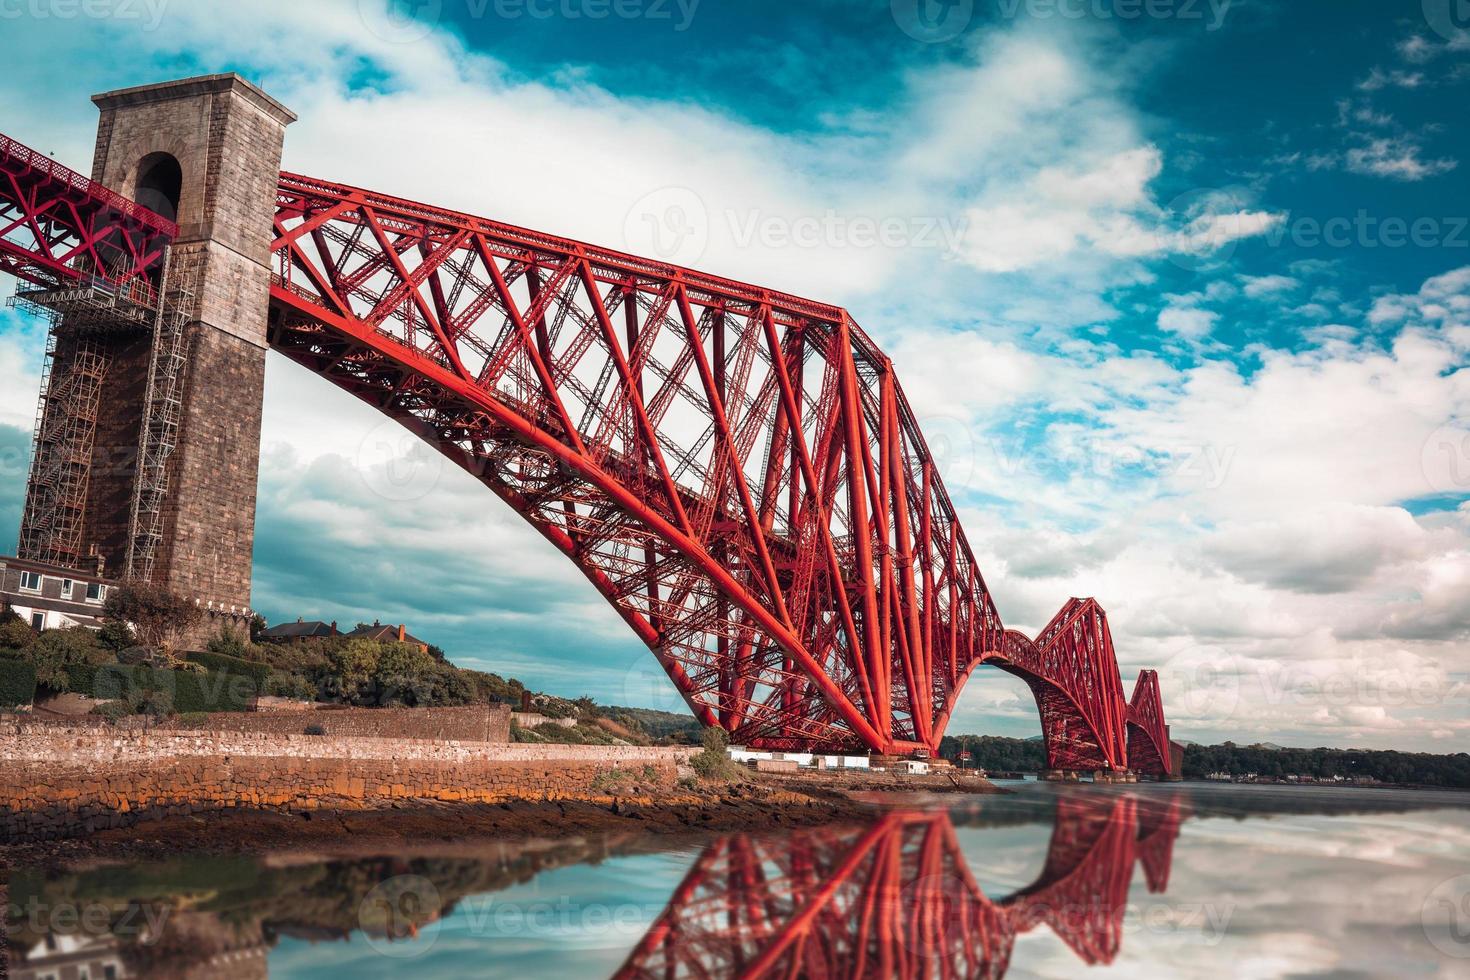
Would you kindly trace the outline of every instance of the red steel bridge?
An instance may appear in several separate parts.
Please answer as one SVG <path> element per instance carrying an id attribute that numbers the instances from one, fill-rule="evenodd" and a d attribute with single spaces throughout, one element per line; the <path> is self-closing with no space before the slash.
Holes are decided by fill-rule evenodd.
<path id="1" fill-rule="evenodd" d="M 842 308 L 525 229 L 327 181 L 282 172 L 276 194 L 268 340 L 273 349 L 397 420 L 485 484 L 577 566 L 654 654 L 701 723 L 725 728 L 736 743 L 775 749 L 935 753 L 968 678 L 990 664 L 1026 680 L 1038 702 L 1051 768 L 1176 774 L 1156 674 L 1145 670 L 1126 699 L 1105 613 L 1094 600 L 1072 599 L 1034 639 L 1004 627 L 890 359 Z M 47 291 L 83 285 L 146 309 L 154 301 L 173 223 L 8 138 L 0 137 L 0 270 Z"/>
<path id="2" fill-rule="evenodd" d="M 976 977 L 1001 978 L 1008 970 L 1016 937 L 1045 924 L 1087 965 L 1111 964 L 1119 953 L 1134 867 L 1141 863 L 1149 893 L 1166 891 L 1174 842 L 1190 810 L 1186 799 L 1058 797 L 1055 823 L 1044 867 L 1035 882 L 1006 897 L 988 898 L 970 871 L 948 811 L 894 812 L 865 828 L 824 828 L 783 836 L 733 835 L 710 845 L 687 873 L 665 909 L 616 975 L 619 980 L 713 977 Z"/>

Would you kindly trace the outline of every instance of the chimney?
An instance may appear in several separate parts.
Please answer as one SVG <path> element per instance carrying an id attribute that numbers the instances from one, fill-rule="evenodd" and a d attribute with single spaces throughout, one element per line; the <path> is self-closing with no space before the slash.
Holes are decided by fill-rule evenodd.
<path id="1" fill-rule="evenodd" d="M 338 624 L 335 620 L 331 622 L 330 627 L 333 633 L 338 632 Z"/>
<path id="2" fill-rule="evenodd" d="M 406 636 L 406 628 L 404 624 L 399 624 L 398 628 L 397 639 L 399 643 L 405 642 Z"/>

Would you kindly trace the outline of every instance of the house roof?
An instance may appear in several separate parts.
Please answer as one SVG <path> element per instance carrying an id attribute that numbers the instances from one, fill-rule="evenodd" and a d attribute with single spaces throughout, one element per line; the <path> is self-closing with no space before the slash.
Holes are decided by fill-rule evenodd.
<path id="1" fill-rule="evenodd" d="M 334 624 L 329 624 L 318 621 L 309 621 L 299 620 L 295 622 L 286 623 L 263 630 L 258 636 L 267 639 L 288 639 L 337 636 L 341 634 Z"/>
<path id="2" fill-rule="evenodd" d="M 359 638 L 385 642 L 399 642 L 399 626 L 375 623 L 371 625 L 360 625 L 354 630 L 346 634 L 349 638 Z M 405 632 L 402 642 L 428 647 L 428 643 Z"/>

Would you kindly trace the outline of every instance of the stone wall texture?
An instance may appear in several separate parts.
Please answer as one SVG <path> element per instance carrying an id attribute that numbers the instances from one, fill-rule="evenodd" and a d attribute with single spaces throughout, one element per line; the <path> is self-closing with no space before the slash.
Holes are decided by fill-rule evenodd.
<path id="1" fill-rule="evenodd" d="M 301 735 L 309 725 L 319 727 L 329 736 L 510 743 L 510 708 L 504 705 L 472 705 L 460 707 L 421 708 L 362 708 L 285 712 L 213 713 L 192 723 L 174 718 L 167 723 L 168 728 L 224 732 Z"/>
<path id="2" fill-rule="evenodd" d="M 667 785 L 697 748 L 492 744 L 482 742 L 165 730 L 146 731 L 78 726 L 28 724 L 8 716 L 0 719 L 0 838 L 11 840 L 55 839 L 164 817 L 242 809 L 290 811 L 373 808 L 414 802 L 485 803 L 602 798 L 600 779 L 614 769 L 638 769 L 640 776 Z"/>

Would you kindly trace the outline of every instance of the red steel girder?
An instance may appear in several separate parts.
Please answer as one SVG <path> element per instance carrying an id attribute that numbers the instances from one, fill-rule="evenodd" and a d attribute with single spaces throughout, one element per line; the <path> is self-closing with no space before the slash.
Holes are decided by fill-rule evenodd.
<path id="1" fill-rule="evenodd" d="M 972 663 L 1001 643 L 1002 625 L 891 363 L 840 308 L 368 191 L 283 173 L 277 203 L 271 341 L 275 348 L 415 429 L 477 476 L 574 561 L 653 651 L 700 720 L 728 728 L 736 741 L 768 747 L 933 752 L 942 734 L 941 712 Z"/>
<path id="2" fill-rule="evenodd" d="M 49 290 L 83 282 L 104 289 L 146 306 L 154 305 L 156 271 L 161 265 L 165 248 L 179 234 L 176 224 L 7 137 L 0 135 L 0 271 Z"/>
<path id="3" fill-rule="evenodd" d="M 1169 727 L 1165 721 L 1161 692 L 1157 671 L 1143 669 L 1138 676 L 1127 711 L 1128 751 L 1131 768 L 1141 773 L 1158 776 L 1179 776 L 1174 770 Z"/>
<path id="4" fill-rule="evenodd" d="M 1094 600 L 1072 600 L 1034 642 L 1005 631 L 891 362 L 841 308 L 574 241 L 334 183 L 282 173 L 276 208 L 270 339 L 275 348 L 409 426 L 497 493 L 576 564 L 655 654 L 697 717 L 748 744 L 775 749 L 936 751 L 962 687 L 976 667 L 989 662 L 1025 678 L 1036 694 L 1053 768 L 1126 768 L 1132 731 L 1146 765 L 1168 769 L 1171 760 L 1155 676 L 1136 707 L 1125 706 L 1105 614 Z M 46 288 L 85 283 L 152 306 L 155 274 L 178 226 L 14 141 L 0 135 L 0 270 Z"/>

